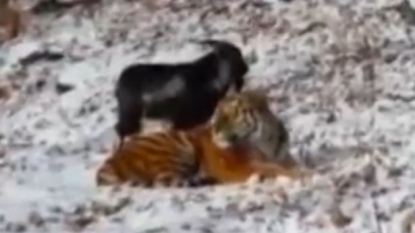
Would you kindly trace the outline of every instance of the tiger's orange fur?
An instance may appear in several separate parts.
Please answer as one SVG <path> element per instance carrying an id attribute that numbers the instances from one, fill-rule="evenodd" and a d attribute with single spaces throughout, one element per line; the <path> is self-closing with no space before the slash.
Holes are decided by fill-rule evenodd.
<path id="1" fill-rule="evenodd" d="M 212 127 L 214 131 L 214 141 L 222 147 L 226 147 L 227 142 L 232 141 L 232 137 L 238 140 L 242 138 L 248 143 L 249 142 L 264 154 L 266 160 L 280 164 L 286 167 L 294 167 L 300 165 L 289 152 L 290 137 L 286 127 L 281 119 L 275 114 L 271 110 L 269 103 L 269 98 L 265 93 L 260 90 L 244 90 L 243 92 L 229 95 L 218 103 L 217 110 L 214 116 Z"/>
<path id="2" fill-rule="evenodd" d="M 287 157 L 284 157 L 288 147 L 288 134 L 282 122 L 269 109 L 267 98 L 264 94 L 253 90 L 230 95 L 220 101 L 210 123 L 187 131 L 180 131 L 168 128 L 146 134 L 137 134 L 129 138 L 104 164 L 97 174 L 97 185 L 112 184 L 119 184 L 130 182 L 142 185 L 153 186 L 159 184 L 170 186 L 195 186 L 210 183 L 227 183 L 242 182 L 254 174 L 258 174 L 263 177 L 273 177 L 281 175 L 296 178 L 303 174 L 299 166 L 295 163 L 287 163 Z"/>
<path id="3" fill-rule="evenodd" d="M 287 176 L 293 178 L 297 178 L 301 176 L 300 170 L 294 169 L 287 169 L 275 163 L 264 162 L 262 155 L 253 148 L 246 145 L 233 145 L 227 148 L 219 148 L 212 139 L 212 128 L 208 126 L 188 131 L 172 131 L 158 132 L 147 135 L 140 135 L 133 137 L 117 150 L 113 156 L 107 159 L 102 167 L 98 170 L 96 179 L 97 185 L 115 185 L 129 182 L 141 186 L 196 186 L 211 183 L 225 184 L 246 181 L 252 174 L 258 174 L 263 177 Z"/>
<path id="4" fill-rule="evenodd" d="M 248 144 L 238 145 L 232 145 L 226 149 L 217 146 L 212 139 L 212 134 L 206 131 L 203 135 L 199 135 L 198 141 L 202 152 L 202 165 L 204 172 L 215 179 L 219 183 L 224 184 L 229 183 L 244 182 L 252 175 L 257 174 L 264 178 L 270 177 L 285 176 L 293 179 L 302 177 L 302 173 L 299 169 L 293 168 L 287 169 L 277 163 L 272 163 L 265 160 L 263 154 Z"/>
<path id="5" fill-rule="evenodd" d="M 97 174 L 97 183 L 100 185 L 130 182 L 137 185 L 152 186 L 160 183 L 168 185 L 176 185 L 173 183 L 178 182 L 178 186 L 188 178 L 197 176 L 199 160 L 198 159 L 196 149 L 185 133 L 177 131 L 168 131 L 166 132 L 157 132 L 146 135 L 135 135 L 125 142 L 122 147 L 117 150 L 113 156 L 109 158 L 99 170 Z"/>

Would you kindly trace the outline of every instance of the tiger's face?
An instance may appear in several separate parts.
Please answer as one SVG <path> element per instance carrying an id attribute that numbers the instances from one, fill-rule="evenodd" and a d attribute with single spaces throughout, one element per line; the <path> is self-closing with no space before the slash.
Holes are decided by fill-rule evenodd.
<path id="1" fill-rule="evenodd" d="M 245 91 L 237 94 L 231 94 L 220 101 L 212 118 L 212 127 L 213 141 L 220 147 L 225 148 L 238 143 L 246 143 L 251 138 L 257 134 L 262 130 L 262 126 L 260 118 L 261 113 L 267 106 L 267 100 L 265 95 L 261 93 L 253 91 Z"/>

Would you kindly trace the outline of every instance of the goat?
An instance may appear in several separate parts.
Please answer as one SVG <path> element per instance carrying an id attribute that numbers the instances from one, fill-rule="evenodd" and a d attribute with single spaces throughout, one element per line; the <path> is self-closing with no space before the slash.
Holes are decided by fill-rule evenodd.
<path id="1" fill-rule="evenodd" d="M 118 106 L 118 121 L 114 127 L 121 141 L 120 147 L 123 143 L 124 138 L 132 134 L 141 132 L 143 119 L 161 120 L 168 123 L 175 129 L 189 129 L 206 122 L 211 117 L 218 102 L 232 87 L 237 93 L 244 87 L 244 75 L 248 72 L 249 68 L 245 61 L 241 52 L 236 46 L 228 42 L 217 40 L 204 40 L 195 42 L 213 48 L 211 52 L 191 62 L 171 64 L 134 64 L 127 67 L 123 70 L 116 84 L 115 94 Z"/>

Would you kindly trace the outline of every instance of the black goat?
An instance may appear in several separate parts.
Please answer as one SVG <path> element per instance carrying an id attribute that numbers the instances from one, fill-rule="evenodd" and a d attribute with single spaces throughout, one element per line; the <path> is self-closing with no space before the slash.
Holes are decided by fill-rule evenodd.
<path id="1" fill-rule="evenodd" d="M 218 102 L 232 86 L 238 93 L 244 85 L 244 76 L 248 71 L 248 67 L 239 48 L 228 42 L 216 40 L 203 40 L 196 43 L 211 46 L 213 51 L 192 62 L 173 64 L 137 64 L 131 65 L 123 70 L 117 83 L 115 93 L 118 105 L 118 121 L 115 127 L 122 144 L 125 137 L 141 131 L 142 119 L 164 120 L 172 125 L 176 129 L 188 129 L 206 122 L 211 117 Z"/>

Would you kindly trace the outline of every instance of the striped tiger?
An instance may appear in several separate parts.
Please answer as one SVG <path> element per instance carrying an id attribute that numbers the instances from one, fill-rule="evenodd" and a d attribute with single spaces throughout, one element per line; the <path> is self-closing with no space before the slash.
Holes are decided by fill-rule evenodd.
<path id="1" fill-rule="evenodd" d="M 249 143 L 261 151 L 267 161 L 276 162 L 286 167 L 291 167 L 299 165 L 289 153 L 289 135 L 287 130 L 282 121 L 275 115 L 270 110 L 268 102 L 268 98 L 265 93 L 259 90 L 246 90 L 240 94 L 231 94 L 218 103 L 217 112 L 214 116 L 212 127 L 214 132 L 213 139 L 217 145 L 223 148 L 227 147 L 229 142 L 236 140 L 243 140 L 247 143 Z"/>
<path id="2" fill-rule="evenodd" d="M 137 134 L 133 136 L 118 149 L 113 156 L 107 159 L 102 167 L 98 170 L 96 179 L 97 185 L 111 185 L 127 183 L 146 187 L 161 186 L 200 186 L 210 184 L 224 184 L 244 181 L 254 174 L 258 174 L 263 177 L 277 176 L 281 175 L 296 178 L 300 177 L 303 173 L 298 169 L 286 168 L 280 164 L 269 160 L 266 155 L 253 144 L 245 140 L 258 133 L 258 129 L 263 126 L 257 122 L 265 118 L 258 117 L 267 105 L 259 95 L 251 91 L 246 91 L 226 97 L 219 103 L 210 123 L 187 131 L 169 130 L 141 135 Z"/>

